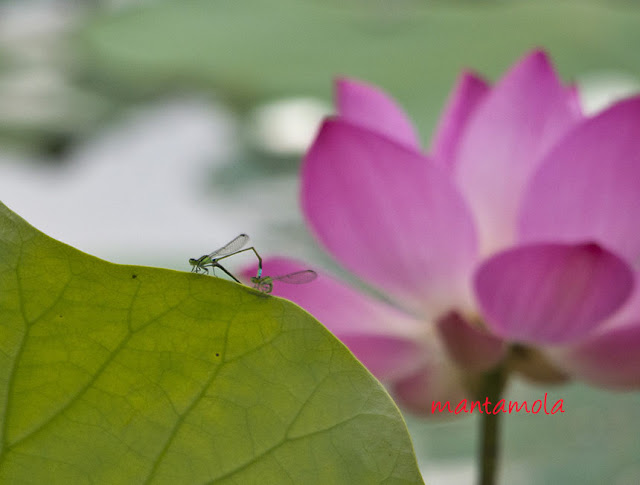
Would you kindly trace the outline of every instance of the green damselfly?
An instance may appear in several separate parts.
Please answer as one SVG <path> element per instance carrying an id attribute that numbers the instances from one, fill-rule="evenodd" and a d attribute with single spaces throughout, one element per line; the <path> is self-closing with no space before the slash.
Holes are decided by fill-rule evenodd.
<path id="1" fill-rule="evenodd" d="M 249 236 L 243 233 L 239 235 L 222 247 L 208 254 L 204 255 L 199 258 L 190 258 L 189 262 L 192 266 L 192 272 L 199 273 L 204 273 L 208 274 L 208 268 L 211 268 L 215 276 L 215 268 L 219 268 L 236 282 L 241 283 L 238 279 L 219 263 L 219 261 L 228 257 L 247 251 L 253 251 L 258 260 L 259 264 L 256 278 L 261 278 L 262 272 L 262 259 L 254 247 L 242 249 L 249 240 Z"/>
<path id="2" fill-rule="evenodd" d="M 264 293 L 271 293 L 274 281 L 279 281 L 290 284 L 301 284 L 308 283 L 316 279 L 318 275 L 314 270 L 302 270 L 301 271 L 293 272 L 285 275 L 277 276 L 265 276 L 263 277 L 259 275 L 251 278 L 251 282 L 253 283 L 255 288 Z"/>

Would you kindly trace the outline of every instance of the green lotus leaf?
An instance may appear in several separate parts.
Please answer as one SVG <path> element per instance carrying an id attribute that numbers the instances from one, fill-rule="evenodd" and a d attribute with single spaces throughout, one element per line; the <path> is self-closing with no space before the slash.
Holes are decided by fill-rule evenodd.
<path id="1" fill-rule="evenodd" d="M 305 311 L 288 301 L 263 294 L 242 285 L 208 276 L 146 267 L 116 265 L 91 256 L 43 235 L 0 203 L 0 444 L 0 483 L 23 484 L 161 484 L 423 484 L 403 418 L 384 389 L 338 340 Z"/>

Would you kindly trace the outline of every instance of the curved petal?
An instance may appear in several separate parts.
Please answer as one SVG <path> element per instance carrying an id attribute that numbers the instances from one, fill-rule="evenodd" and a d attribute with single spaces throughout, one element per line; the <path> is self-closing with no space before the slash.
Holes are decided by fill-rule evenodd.
<path id="1" fill-rule="evenodd" d="M 463 134 L 469 120 L 481 100 L 483 100 L 490 89 L 489 85 L 481 78 L 472 72 L 463 72 L 459 78 L 447 102 L 436 129 L 432 144 L 431 153 L 435 161 L 453 171 L 460 139 Z"/>
<path id="2" fill-rule="evenodd" d="M 340 118 L 388 137 L 413 149 L 420 150 L 420 141 L 413 124 L 405 113 L 392 98 L 378 88 L 362 82 L 345 78 L 335 80 L 335 88 L 336 106 Z"/>
<path id="3" fill-rule="evenodd" d="M 628 324 L 589 338 L 577 345 L 568 348 L 551 351 L 550 356 L 554 361 L 575 376 L 588 382 L 602 387 L 616 389 L 640 389 L 640 320 Z"/>
<path id="4" fill-rule="evenodd" d="M 454 362 L 466 370 L 474 372 L 484 372 L 495 366 L 506 355 L 507 347 L 504 341 L 487 332 L 480 330 L 469 323 L 456 312 L 453 312 L 438 320 L 437 325 L 438 332 L 444 343 L 448 354 Z"/>
<path id="5" fill-rule="evenodd" d="M 321 242 L 342 264 L 368 282 L 379 286 L 416 311 L 424 311 L 426 316 L 431 316 L 467 298 L 469 279 L 476 257 L 475 231 L 469 210 L 447 175 L 426 158 L 373 132 L 340 120 L 327 120 L 323 125 L 304 162 L 302 172 L 302 207 L 307 220 Z"/>
<path id="6" fill-rule="evenodd" d="M 275 280 L 273 294 L 293 301 L 308 311 L 328 328 L 337 338 L 341 340 L 368 369 L 381 380 L 389 381 L 406 375 L 420 365 L 424 358 L 425 347 L 424 338 L 426 331 L 424 323 L 413 318 L 385 304 L 371 299 L 325 273 L 319 272 L 318 278 L 310 283 L 301 285 L 287 284 Z M 274 276 L 288 274 L 292 272 L 307 269 L 306 265 L 284 258 L 266 258 L 263 263 L 263 275 Z M 256 274 L 257 264 L 241 271 L 246 280 Z"/>
<path id="7" fill-rule="evenodd" d="M 516 229 L 516 218 L 523 190 L 539 163 L 540 159 L 561 136 L 580 119 L 576 112 L 574 96 L 560 83 L 546 55 L 540 51 L 535 51 L 514 66 L 496 86 L 489 92 L 470 120 L 459 147 L 456 174 L 460 186 L 474 212 L 479 228 L 482 254 L 489 254 L 513 242 Z"/>
<path id="8" fill-rule="evenodd" d="M 450 410 L 455 410 L 460 400 L 471 398 L 465 388 L 463 375 L 457 371 L 455 367 L 449 363 L 431 360 L 413 374 L 395 383 L 392 387 L 391 391 L 395 401 L 404 409 L 418 415 L 435 415 L 446 418 L 453 417 Z"/>
<path id="9" fill-rule="evenodd" d="M 618 310 L 609 318 L 603 324 L 597 332 L 604 333 L 619 327 L 623 327 L 629 325 L 629 322 L 640 321 L 640 285 L 636 284 L 632 294 Z M 640 282 L 640 269 L 636 269 L 634 272 L 634 282 Z"/>
<path id="10" fill-rule="evenodd" d="M 547 348 L 546 353 L 555 363 L 573 376 L 602 387 L 614 389 L 636 389 L 640 387 L 640 287 L 636 286 L 632 295 L 621 308 L 612 316 L 593 334 L 586 339 L 574 345 L 561 347 Z M 640 277 L 640 271 L 635 271 L 636 282 Z"/>
<path id="11" fill-rule="evenodd" d="M 548 155 L 533 179 L 524 197 L 519 222 L 519 233 L 523 241 L 551 240 L 569 242 L 589 240 L 597 241 L 614 250 L 636 267 L 640 265 L 640 96 L 619 103 L 595 117 L 586 121 L 565 137 Z"/>
<path id="12" fill-rule="evenodd" d="M 628 266 L 619 257 L 594 244 L 573 245 L 553 244 L 538 244 L 520 247 L 497 254 L 481 265 L 475 276 L 475 289 L 486 323 L 494 333 L 510 341 L 539 344 L 554 344 L 567 343 L 584 337 L 600 325 L 627 300 L 633 289 L 633 274 Z"/>

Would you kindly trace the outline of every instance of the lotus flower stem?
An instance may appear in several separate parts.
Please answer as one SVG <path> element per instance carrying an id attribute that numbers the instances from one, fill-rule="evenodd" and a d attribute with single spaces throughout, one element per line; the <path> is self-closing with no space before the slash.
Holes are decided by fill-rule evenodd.
<path id="1" fill-rule="evenodd" d="M 478 485 L 495 485 L 497 482 L 497 475 L 499 459 L 500 433 L 500 425 L 499 421 L 501 413 L 484 412 L 481 416 L 481 440 L 479 454 L 479 473 Z M 483 379 L 481 390 L 481 396 L 488 398 L 491 403 L 495 404 L 500 400 L 507 381 L 507 372 L 503 365 L 500 366 L 486 373 Z"/>

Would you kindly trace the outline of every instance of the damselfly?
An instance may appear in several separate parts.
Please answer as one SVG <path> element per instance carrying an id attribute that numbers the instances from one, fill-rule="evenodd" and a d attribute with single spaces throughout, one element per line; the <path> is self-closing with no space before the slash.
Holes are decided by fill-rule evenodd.
<path id="1" fill-rule="evenodd" d="M 236 282 L 241 282 L 219 263 L 219 261 L 236 254 L 247 251 L 253 251 L 257 258 L 259 263 L 257 274 L 257 278 L 260 278 L 262 273 L 262 259 L 254 247 L 241 249 L 248 241 L 250 237 L 246 234 L 241 234 L 222 247 L 208 254 L 204 255 L 199 258 L 190 258 L 189 262 L 192 266 L 192 272 L 201 273 L 208 273 L 209 266 L 215 274 L 215 268 L 219 268 Z"/>
<path id="2" fill-rule="evenodd" d="M 255 288 L 264 293 L 271 293 L 274 281 L 279 281 L 290 284 L 302 284 L 310 282 L 317 278 L 317 273 L 312 270 L 302 270 L 299 271 L 280 276 L 265 276 L 263 277 L 259 276 L 250 278 L 252 283 L 253 283 Z"/>

